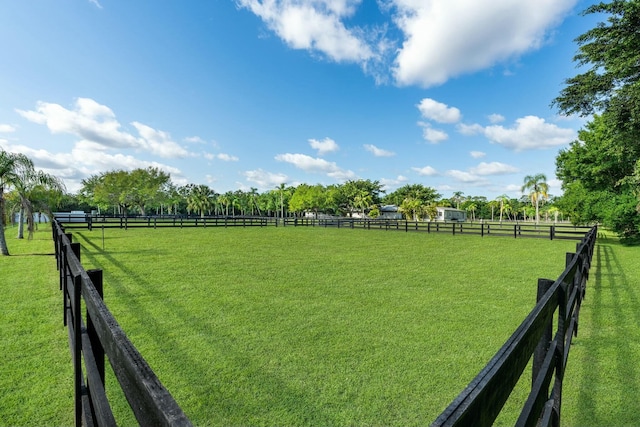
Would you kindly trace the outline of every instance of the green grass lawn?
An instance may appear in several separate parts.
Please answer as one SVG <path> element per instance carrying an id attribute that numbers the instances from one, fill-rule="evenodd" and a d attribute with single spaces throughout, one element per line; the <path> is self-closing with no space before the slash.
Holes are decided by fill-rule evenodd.
<path id="1" fill-rule="evenodd" d="M 59 287 L 50 229 L 37 233 L 32 241 L 15 239 L 16 229 L 11 227 L 5 231 L 12 257 L 0 257 L 0 353 L 2 360 L 0 364 L 0 426 L 64 426 L 73 425 L 73 392 L 72 369 L 67 332 L 63 324 L 62 299 Z"/>
<path id="2" fill-rule="evenodd" d="M 556 278 L 564 267 L 564 253 L 575 249 L 575 242 L 358 230 L 286 227 L 263 229 L 223 229 L 105 230 L 104 249 L 101 230 L 74 232 L 74 239 L 83 245 L 82 260 L 86 268 L 104 268 L 106 301 L 123 328 L 195 425 L 428 425 L 484 366 L 534 306 L 537 277 Z M 53 252 L 48 230 L 37 234 L 35 241 L 15 241 L 9 229 L 9 247 L 16 256 L 0 259 L 0 297 L 2 301 L 2 353 L 6 359 L 0 367 L 0 425 L 70 425 L 73 419 L 71 365 L 53 257 L 28 255 Z M 600 240 L 594 259 L 594 266 L 582 312 L 580 330 L 570 354 L 563 404 L 562 425 L 640 425 L 636 409 L 639 311 L 636 288 L 640 274 L 636 248 L 621 247 L 614 239 Z M 107 386 L 120 424 L 135 423 L 110 374 Z M 523 399 L 528 374 L 497 424 L 510 425 Z"/>
<path id="3" fill-rule="evenodd" d="M 77 232 L 74 236 L 83 246 L 83 263 L 90 268 L 100 267 L 105 269 L 105 298 L 121 325 L 195 424 L 234 425 L 423 425 L 431 422 L 487 362 L 534 306 L 537 277 L 557 277 L 564 267 L 564 252 L 575 248 L 575 243 L 528 239 L 490 238 L 378 231 L 288 227 L 263 229 L 106 230 L 103 252 L 101 230 Z"/>
<path id="4" fill-rule="evenodd" d="M 563 424 L 569 426 L 640 426 L 640 314 L 640 247 L 627 247 L 620 245 L 616 238 L 600 237 L 593 258 L 592 272 L 580 316 L 579 332 L 570 353 L 565 383 L 562 418 Z"/>

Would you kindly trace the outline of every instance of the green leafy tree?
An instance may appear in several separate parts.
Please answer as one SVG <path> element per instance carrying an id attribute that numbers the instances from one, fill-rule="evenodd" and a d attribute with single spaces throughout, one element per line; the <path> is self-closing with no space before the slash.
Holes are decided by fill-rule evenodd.
<path id="1" fill-rule="evenodd" d="M 442 196 L 434 189 L 420 184 L 407 184 L 388 194 L 383 199 L 383 203 L 399 205 L 407 198 L 411 198 L 419 200 L 424 204 L 428 204 L 435 201 Z"/>
<path id="2" fill-rule="evenodd" d="M 289 201 L 289 209 L 294 212 L 313 212 L 316 218 L 319 211 L 324 211 L 327 204 L 327 193 L 324 187 L 319 184 L 313 186 L 306 184 L 300 184 L 295 190 Z"/>
<path id="3" fill-rule="evenodd" d="M 83 198 L 91 199 L 95 206 L 103 208 L 107 206 L 117 206 L 120 213 L 127 215 L 130 208 L 137 207 L 140 214 L 144 216 L 147 208 L 159 204 L 163 198 L 170 183 L 170 175 L 156 168 L 150 167 L 145 169 L 136 169 L 130 172 L 122 170 L 105 172 L 97 176 L 90 177 L 82 181 L 83 186 L 80 192 Z"/>
<path id="4" fill-rule="evenodd" d="M 381 199 L 380 195 L 383 193 L 382 185 L 379 181 L 361 180 L 350 180 L 341 185 L 339 194 L 336 194 L 336 199 L 340 208 L 350 215 L 354 212 L 358 210 L 360 206 L 356 206 L 356 198 L 359 198 L 360 202 L 365 198 L 370 197 L 371 205 L 375 205 L 380 203 Z"/>
<path id="5" fill-rule="evenodd" d="M 638 196 L 629 177 L 633 176 L 636 162 L 640 159 L 640 146 L 637 142 L 640 138 L 640 33 L 638 29 L 640 21 L 640 0 L 615 0 L 595 4 L 586 9 L 584 14 L 605 14 L 608 18 L 577 38 L 579 49 L 573 60 L 586 71 L 566 80 L 566 86 L 554 101 L 561 113 L 592 116 L 591 120 L 579 134 L 579 140 L 572 143 L 568 149 L 561 151 L 556 160 L 557 175 L 562 180 L 564 193 L 558 204 L 561 210 L 569 215 L 573 223 L 599 221 L 610 227 L 623 237 L 636 239 L 640 234 L 640 216 L 637 210 Z"/>

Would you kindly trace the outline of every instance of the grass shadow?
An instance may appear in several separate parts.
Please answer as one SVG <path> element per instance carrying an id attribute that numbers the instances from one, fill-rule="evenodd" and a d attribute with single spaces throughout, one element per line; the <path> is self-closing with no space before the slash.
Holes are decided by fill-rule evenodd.
<path id="1" fill-rule="evenodd" d="M 582 376 L 579 381 L 577 425 L 611 425 L 612 419 L 616 425 L 640 425 L 640 419 L 637 412 L 637 397 L 640 393 L 640 368 L 637 363 L 637 344 L 633 338 L 640 325 L 640 301 L 637 294 L 636 283 L 632 283 L 625 270 L 625 265 L 619 260 L 618 251 L 624 247 L 612 238 L 599 239 L 596 247 L 593 279 L 587 289 L 587 297 L 591 306 L 590 329 L 589 336 L 578 340 L 584 354 L 581 362 L 586 365 L 581 367 Z"/>

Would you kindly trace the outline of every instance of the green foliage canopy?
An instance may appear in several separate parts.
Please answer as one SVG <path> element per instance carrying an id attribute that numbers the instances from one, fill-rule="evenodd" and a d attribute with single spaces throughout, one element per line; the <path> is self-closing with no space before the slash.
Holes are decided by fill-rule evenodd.
<path id="1" fill-rule="evenodd" d="M 640 0 L 615 0 L 609 3 L 598 3 L 587 8 L 583 14 L 605 13 L 609 15 L 606 23 L 602 22 L 576 39 L 580 49 L 574 59 L 579 66 L 590 66 L 586 71 L 566 81 L 566 86 L 553 102 L 563 113 L 587 116 L 596 113 L 569 148 L 561 151 L 556 159 L 557 176 L 563 181 L 564 194 L 558 206 L 570 215 L 574 223 L 580 223 L 596 221 L 602 222 L 624 237 L 632 238 L 640 235 L 638 207 L 638 167 L 640 156 L 640 84 Z"/>

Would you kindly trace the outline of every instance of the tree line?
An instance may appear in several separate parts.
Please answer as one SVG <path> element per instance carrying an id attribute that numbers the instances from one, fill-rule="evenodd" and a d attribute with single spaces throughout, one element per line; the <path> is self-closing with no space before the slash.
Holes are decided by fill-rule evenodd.
<path id="1" fill-rule="evenodd" d="M 30 236 L 34 228 L 34 214 L 41 212 L 51 216 L 53 210 L 68 211 L 77 210 L 115 216 L 148 215 L 249 216 L 262 216 L 277 217 L 326 214 L 340 216 L 378 218 L 384 205 L 395 205 L 405 218 L 411 220 L 435 220 L 438 207 L 452 207 L 466 211 L 470 220 L 540 220 L 540 210 L 546 218 L 557 222 L 560 211 L 555 205 L 555 198 L 548 195 L 548 186 L 544 175 L 527 176 L 522 188 L 523 196 L 518 199 L 502 195 L 492 201 L 483 196 L 467 196 L 458 190 L 449 198 L 444 198 L 433 188 L 419 184 L 407 184 L 387 194 L 379 181 L 359 179 L 331 185 L 317 185 L 302 184 L 295 186 L 280 185 L 261 193 L 255 188 L 218 193 L 206 185 L 190 184 L 179 187 L 173 183 L 169 174 L 157 168 L 107 171 L 84 179 L 80 190 L 75 194 L 68 194 L 61 180 L 35 169 L 31 160 L 22 154 L 14 154 L 0 150 L 0 218 L 3 228 L 18 214 L 18 238 L 23 238 L 23 225 L 26 221 Z M 4 233 L 0 233 L 0 246 L 7 254 Z"/>
<path id="2" fill-rule="evenodd" d="M 560 212 L 554 205 L 555 199 L 547 194 L 548 188 L 544 174 L 525 178 L 522 198 L 510 198 L 505 194 L 491 201 L 483 196 L 468 196 L 456 191 L 451 198 L 444 198 L 433 188 L 419 184 L 407 184 L 387 194 L 380 182 L 366 179 L 351 180 L 341 184 L 324 185 L 320 184 L 312 185 L 304 183 L 294 187 L 283 184 L 261 193 L 255 188 L 218 193 L 207 185 L 190 184 L 177 187 L 171 180 L 170 175 L 156 168 L 108 171 L 83 180 L 81 190 L 76 194 L 63 194 L 58 206 L 60 210 L 74 210 L 95 211 L 99 214 L 123 216 L 138 215 L 196 215 L 202 217 L 215 215 L 220 216 L 265 216 L 276 217 L 326 214 L 340 216 L 354 216 L 374 218 L 380 216 L 382 206 L 395 205 L 405 218 L 412 220 L 424 220 L 435 219 L 437 207 L 452 207 L 467 211 L 469 219 L 504 220 L 533 220 L 539 218 L 538 209 L 548 219 L 557 220 Z"/>

